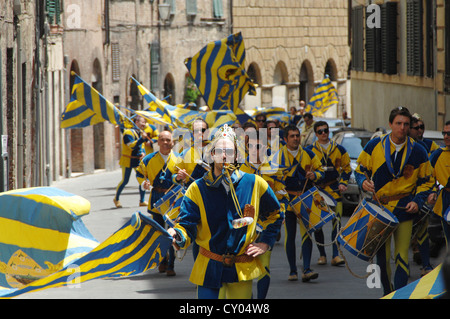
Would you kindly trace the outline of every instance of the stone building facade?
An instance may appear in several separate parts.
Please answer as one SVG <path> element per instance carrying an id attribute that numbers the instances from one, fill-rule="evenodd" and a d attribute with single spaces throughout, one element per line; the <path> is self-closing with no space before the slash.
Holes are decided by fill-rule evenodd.
<path id="1" fill-rule="evenodd" d="M 247 96 L 245 103 L 247 109 L 256 106 L 280 106 L 288 109 L 292 106 L 297 106 L 300 99 L 308 102 L 317 86 L 327 73 L 338 91 L 340 100 L 338 109 L 330 109 L 327 116 L 341 116 L 343 109 L 350 113 L 349 103 L 347 99 L 348 94 L 347 77 L 351 58 L 348 40 L 348 0 L 326 1 L 316 1 L 310 0 L 300 1 L 292 0 L 280 1 L 258 0 L 242 0 L 233 2 L 233 32 L 242 31 L 246 48 L 246 60 L 247 68 L 259 87 L 257 97 Z"/>

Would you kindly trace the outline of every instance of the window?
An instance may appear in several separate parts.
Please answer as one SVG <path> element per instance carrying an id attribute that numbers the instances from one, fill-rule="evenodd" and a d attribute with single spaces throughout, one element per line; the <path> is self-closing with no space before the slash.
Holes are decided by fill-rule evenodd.
<path id="1" fill-rule="evenodd" d="M 186 14 L 189 16 L 195 16 L 197 13 L 197 1 L 195 0 L 186 0 Z"/>
<path id="2" fill-rule="evenodd" d="M 352 69 L 358 71 L 363 71 L 364 67 L 364 6 L 359 6 L 352 9 L 351 17 L 352 33 L 352 44 L 351 48 L 352 52 Z"/>
<path id="3" fill-rule="evenodd" d="M 59 25 L 61 22 L 61 7 L 60 0 L 46 0 L 46 10 L 48 18 L 50 24 L 55 24 Z"/>
<path id="4" fill-rule="evenodd" d="M 118 43 L 112 43 L 111 46 L 112 67 L 112 80 L 115 81 L 120 81 L 120 47 Z"/>
<path id="5" fill-rule="evenodd" d="M 213 0 L 213 17 L 216 18 L 223 18 L 223 7 L 222 0 Z"/>
<path id="6" fill-rule="evenodd" d="M 381 72 L 387 74 L 397 74 L 397 2 L 389 2 L 384 4 L 381 8 Z"/>

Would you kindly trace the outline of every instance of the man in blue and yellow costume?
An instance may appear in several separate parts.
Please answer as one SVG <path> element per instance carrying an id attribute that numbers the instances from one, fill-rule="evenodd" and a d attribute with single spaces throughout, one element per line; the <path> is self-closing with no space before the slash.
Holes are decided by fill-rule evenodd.
<path id="1" fill-rule="evenodd" d="M 280 203 L 280 214 L 284 220 L 284 213 L 289 202 L 289 198 L 284 185 L 278 180 L 280 176 L 276 177 L 276 172 L 273 171 L 267 157 L 267 148 L 260 136 L 261 131 L 256 131 L 255 134 L 249 134 L 248 151 L 249 153 L 244 164 L 241 165 L 240 170 L 245 173 L 253 174 L 261 176 L 269 185 L 271 187 Z M 266 273 L 258 278 L 257 287 L 257 299 L 265 299 L 267 295 L 270 283 L 270 266 L 271 250 L 269 250 L 259 257 L 266 270 Z"/>
<path id="2" fill-rule="evenodd" d="M 119 198 L 124 188 L 127 184 L 131 175 L 132 170 L 138 167 L 140 160 L 145 156 L 143 144 L 150 139 L 144 131 L 147 124 L 145 119 L 140 116 L 136 116 L 134 120 L 137 128 L 127 129 L 124 130 L 122 140 L 122 152 L 119 164 L 122 169 L 122 179 L 116 189 L 116 194 L 113 200 L 114 203 L 117 208 L 121 208 L 122 204 L 120 203 Z M 147 206 L 148 204 L 145 200 L 145 190 L 139 186 L 139 193 L 140 195 L 139 206 Z"/>
<path id="3" fill-rule="evenodd" d="M 181 206 L 178 222 L 175 227 L 168 230 L 174 238 L 174 244 L 182 248 L 186 248 L 195 240 L 200 248 L 191 273 L 190 281 L 197 285 L 198 299 L 209 299 L 226 298 L 239 299 L 252 297 L 252 280 L 262 275 L 265 271 L 258 257 L 266 252 L 274 244 L 282 222 L 279 203 L 274 193 L 265 180 L 256 175 L 242 173 L 235 169 L 236 155 L 236 136 L 230 127 L 226 125 L 216 132 L 212 145 L 211 155 L 213 160 L 211 170 L 202 178 L 191 184 L 187 190 Z M 263 229 L 256 243 L 257 233 L 256 228 L 258 222 Z"/>
<path id="4" fill-rule="evenodd" d="M 163 227 L 165 226 L 165 222 L 162 216 L 154 206 L 154 205 L 173 185 L 172 177 L 176 172 L 176 155 L 172 151 L 173 144 L 172 133 L 167 130 L 163 130 L 158 137 L 158 141 L 159 151 L 157 151 L 145 156 L 140 163 L 137 169 L 137 180 L 143 188 L 149 190 L 151 185 L 151 190 L 148 203 L 148 213 L 152 214 L 153 219 Z M 169 259 L 167 263 L 166 258 L 162 261 L 159 268 L 160 272 L 165 272 L 169 276 L 175 276 L 174 265 L 175 255 L 172 246 L 169 250 Z"/>
<path id="5" fill-rule="evenodd" d="M 441 217 L 441 219 L 448 250 L 450 231 L 448 221 L 444 219 L 445 213 L 450 214 L 450 121 L 446 121 L 443 132 L 445 147 L 436 150 L 431 156 L 430 160 L 433 170 L 433 174 L 442 188 L 438 193 L 437 200 L 433 199 L 434 207 L 433 209 L 434 213 Z M 436 198 L 436 194 L 431 194 L 429 197 Z"/>
<path id="6" fill-rule="evenodd" d="M 329 139 L 329 127 L 326 121 L 319 121 L 314 123 L 314 131 L 318 141 L 306 148 L 313 151 L 321 162 L 325 176 L 317 185 L 319 187 L 324 190 L 334 198 L 337 203 L 335 211 L 336 215 L 332 223 L 332 231 L 331 238 L 334 240 L 340 228 L 340 222 L 342 215 L 343 209 L 341 192 L 346 191 L 348 183 L 352 170 L 350 164 L 350 159 L 349 155 L 344 147 Z M 327 263 L 326 255 L 324 245 L 324 234 L 322 228 L 314 233 L 317 242 L 320 255 L 318 262 L 319 266 Z M 339 255 L 337 243 L 333 241 L 332 249 L 332 256 L 331 265 L 336 266 L 344 264 L 344 260 Z"/>
<path id="7" fill-rule="evenodd" d="M 408 256 L 412 233 L 413 220 L 426 200 L 433 185 L 434 179 L 432 175 L 431 166 L 425 148 L 408 136 L 411 120 L 411 115 L 408 109 L 400 106 L 392 110 L 389 117 L 390 134 L 375 138 L 367 143 L 357 160 L 358 165 L 355 174 L 358 185 L 365 191 L 373 193 L 378 202 L 397 217 L 399 224 L 392 236 L 390 236 L 377 252 L 377 263 L 380 267 L 381 279 L 385 295 L 402 287 L 407 284 L 409 273 L 409 260 Z M 395 271 L 392 285 L 390 264 L 391 258 L 391 237 L 394 238 L 394 249 Z"/>
<path id="8" fill-rule="evenodd" d="M 290 125 L 286 127 L 284 131 L 286 144 L 277 152 L 271 157 L 271 165 L 274 170 L 278 170 L 282 176 L 281 181 L 284 185 L 289 197 L 290 202 L 313 186 L 313 182 L 317 182 L 323 178 L 324 172 L 320 162 L 313 152 L 300 146 L 300 132 L 298 127 Z M 285 220 L 285 228 L 286 232 L 285 245 L 285 249 L 290 269 L 288 281 L 294 281 L 298 280 L 298 276 L 296 262 L 296 246 L 295 242 L 297 229 L 298 217 L 289 205 L 286 209 Z M 300 232 L 302 239 L 303 271 L 302 276 L 302 281 L 305 282 L 318 278 L 318 273 L 312 270 L 310 267 L 312 251 L 312 241 L 304 224 L 300 221 Z"/>

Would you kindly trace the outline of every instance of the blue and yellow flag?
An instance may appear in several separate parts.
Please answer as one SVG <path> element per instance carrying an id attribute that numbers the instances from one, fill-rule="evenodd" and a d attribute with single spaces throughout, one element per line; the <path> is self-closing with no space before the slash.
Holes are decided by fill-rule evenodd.
<path id="1" fill-rule="evenodd" d="M 326 76 L 323 81 L 319 84 L 309 102 L 305 109 L 305 112 L 309 112 L 314 116 L 323 116 L 326 111 L 334 105 L 338 105 L 339 101 L 337 90 L 335 88 L 328 76 Z"/>
<path id="2" fill-rule="evenodd" d="M 203 118 L 208 124 L 210 128 L 217 127 L 227 124 L 230 126 L 237 120 L 236 116 L 231 110 L 213 111 L 198 111 L 185 108 L 183 104 L 179 107 L 168 104 L 168 103 L 157 98 L 139 82 L 131 76 L 130 80 L 135 82 L 140 92 L 148 104 L 150 110 L 158 113 L 162 121 L 170 123 L 175 127 L 182 128 L 189 128 L 198 117 Z"/>
<path id="3" fill-rule="evenodd" d="M 408 285 L 393 292 L 382 298 L 384 299 L 436 299 L 441 297 L 445 295 L 446 291 L 445 283 L 442 272 L 442 264 L 441 264 L 429 273 L 421 278 L 409 284 Z"/>
<path id="4" fill-rule="evenodd" d="M 17 290 L 34 281 L 44 278 L 85 255 L 99 244 L 89 232 L 81 220 L 82 216 L 88 214 L 90 210 L 90 202 L 84 198 L 53 187 L 36 187 L 9 191 L 0 194 L 0 296 L 6 293 Z"/>
<path id="5" fill-rule="evenodd" d="M 106 121 L 120 126 L 130 128 L 134 127 L 134 123 L 129 119 L 116 107 L 76 74 L 73 72 L 71 74 L 75 76 L 75 80 L 72 89 L 71 99 L 65 110 L 61 116 L 61 128 L 80 128 Z"/>
<path id="6" fill-rule="evenodd" d="M 120 277 L 139 274 L 148 270 L 156 268 L 165 255 L 172 242 L 172 237 L 158 224 L 150 218 L 139 213 L 135 213 L 127 223 L 102 243 L 95 248 L 90 252 L 62 269 L 46 277 L 32 282 L 23 288 L 2 296 L 5 297 L 13 297 L 25 293 L 69 285 L 78 284 L 94 279 L 110 277 Z"/>
<path id="7" fill-rule="evenodd" d="M 255 85 L 250 78 L 244 68 L 245 54 L 245 47 L 241 33 L 237 33 L 219 41 L 209 43 L 191 58 L 186 59 L 185 64 L 201 93 L 207 105 L 213 110 L 225 110 L 229 109 L 234 111 L 236 115 L 246 115 L 243 111 L 239 109 L 239 105 L 245 94 L 256 95 Z"/>

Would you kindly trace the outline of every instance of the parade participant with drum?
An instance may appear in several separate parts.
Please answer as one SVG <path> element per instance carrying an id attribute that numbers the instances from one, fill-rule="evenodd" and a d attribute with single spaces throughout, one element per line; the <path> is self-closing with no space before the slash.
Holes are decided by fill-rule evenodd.
<path id="1" fill-rule="evenodd" d="M 411 119 L 411 115 L 407 108 L 401 106 L 392 110 L 389 117 L 389 125 L 392 133 L 370 140 L 366 145 L 357 160 L 358 165 L 355 174 L 358 185 L 365 191 L 373 193 L 377 203 L 381 204 L 398 219 L 399 224 L 393 234 L 395 249 L 394 255 L 395 263 L 395 272 L 392 285 L 391 280 L 390 261 L 391 255 L 390 251 L 391 235 L 377 252 L 377 263 L 380 267 L 382 283 L 385 295 L 406 285 L 408 280 L 409 272 L 409 263 L 408 252 L 410 245 L 414 217 L 426 200 L 434 181 L 431 175 L 431 166 L 425 149 L 408 136 Z"/>
<path id="2" fill-rule="evenodd" d="M 289 198 L 284 185 L 278 180 L 277 176 L 271 176 L 277 172 L 273 172 L 267 157 L 266 154 L 267 149 L 263 142 L 263 139 L 260 139 L 260 131 L 256 131 L 255 136 L 249 137 L 248 150 L 249 154 L 244 164 L 241 165 L 240 170 L 245 173 L 253 174 L 261 176 L 269 185 L 271 187 L 280 203 L 280 213 L 283 219 L 286 208 L 289 203 Z M 257 299 L 264 299 L 266 298 L 270 283 L 270 265 L 271 251 L 270 249 L 260 256 L 260 260 L 267 272 L 258 278 L 257 287 Z"/>
<path id="3" fill-rule="evenodd" d="M 147 211 L 151 214 L 154 220 L 164 227 L 165 223 L 163 217 L 160 213 L 153 205 L 168 192 L 173 186 L 172 176 L 176 171 L 176 155 L 172 151 L 173 144 L 172 133 L 167 130 L 163 130 L 158 137 L 158 141 L 159 151 L 150 154 L 145 156 L 140 163 L 137 169 L 137 179 L 139 183 L 143 188 L 148 190 L 151 189 Z M 175 255 L 172 246 L 169 250 L 169 260 L 166 258 L 162 261 L 159 268 L 160 272 L 165 272 L 169 276 L 175 276 L 174 265 Z"/>
<path id="4" fill-rule="evenodd" d="M 274 193 L 264 179 L 256 175 L 243 173 L 236 169 L 236 136 L 230 127 L 225 125 L 216 133 L 212 143 L 211 155 L 213 160 L 211 171 L 191 184 L 187 190 L 181 206 L 178 221 L 175 227 L 168 230 L 174 238 L 174 245 L 184 249 L 195 240 L 200 248 L 191 273 L 190 281 L 197 285 L 198 299 L 217 299 L 222 287 L 221 297 L 232 298 L 252 298 L 252 280 L 262 275 L 265 271 L 258 259 L 260 255 L 264 254 L 274 244 L 282 222 L 279 203 Z M 256 229 L 257 223 L 261 225 L 263 229 L 256 243 L 257 234 Z"/>
<path id="5" fill-rule="evenodd" d="M 313 186 L 312 182 L 318 182 L 324 175 L 323 169 L 319 160 L 312 151 L 305 149 L 300 146 L 300 132 L 297 126 L 287 126 L 284 131 L 286 144 L 277 152 L 271 157 L 271 165 L 273 169 L 282 173 L 281 181 L 285 186 L 291 202 L 303 194 L 307 190 Z M 299 217 L 290 206 L 286 209 L 285 220 L 285 227 L 286 233 L 285 244 L 285 248 L 290 270 L 288 281 L 294 281 L 298 280 L 296 261 L 296 246 L 295 241 Z M 304 224 L 300 222 L 300 231 L 302 239 L 303 269 L 302 281 L 306 282 L 312 279 L 318 278 L 318 273 L 313 271 L 310 267 L 310 263 L 312 251 L 312 241 Z"/>
<path id="6" fill-rule="evenodd" d="M 449 227 L 450 217 L 450 163 L 450 121 L 446 121 L 443 132 L 445 147 L 437 150 L 432 154 L 430 160 L 433 170 L 433 174 L 438 182 L 442 187 L 438 194 L 432 194 L 428 197 L 435 205 L 433 211 L 442 218 L 442 223 L 448 250 L 450 231 Z"/>
<path id="7" fill-rule="evenodd" d="M 335 209 L 336 217 L 332 223 L 332 231 L 331 236 L 333 243 L 331 265 L 336 266 L 341 265 L 345 262 L 339 255 L 337 244 L 334 240 L 340 228 L 340 223 L 343 209 L 341 193 L 347 190 L 348 181 L 352 170 L 350 166 L 350 159 L 349 155 L 344 147 L 329 139 L 329 127 L 326 121 L 319 121 L 314 123 L 314 129 L 317 139 L 315 143 L 306 148 L 313 151 L 321 162 L 325 176 L 316 186 L 324 190 L 336 200 L 337 204 Z M 324 237 L 323 230 L 320 229 L 314 232 L 320 254 L 318 264 L 323 265 L 327 263 L 326 255 L 324 245 Z"/>

